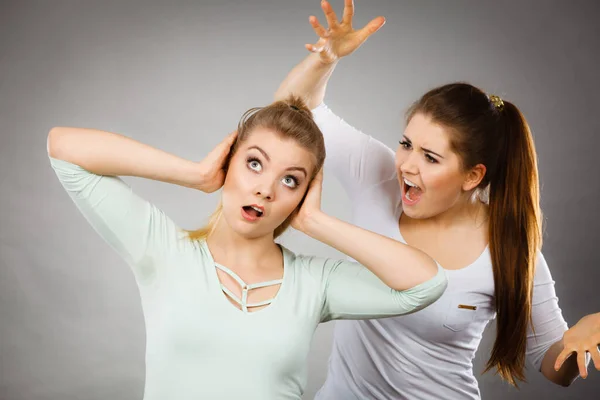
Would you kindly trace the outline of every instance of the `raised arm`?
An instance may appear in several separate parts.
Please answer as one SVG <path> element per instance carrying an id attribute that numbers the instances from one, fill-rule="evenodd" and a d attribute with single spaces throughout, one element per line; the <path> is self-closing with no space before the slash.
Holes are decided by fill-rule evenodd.
<path id="1" fill-rule="evenodd" d="M 224 173 L 221 167 L 222 161 L 228 153 L 229 149 L 235 138 L 235 132 L 230 135 L 201 162 L 195 162 L 184 159 L 118 134 L 109 132 L 91 129 L 63 127 L 56 127 L 49 132 L 47 145 L 50 157 L 68 162 L 77 165 L 90 172 L 97 175 L 116 176 L 136 176 L 176 184 L 209 192 L 217 190 L 222 184 L 224 177 Z"/>
<path id="2" fill-rule="evenodd" d="M 313 110 L 315 121 L 323 132 L 327 151 L 326 166 L 342 184 L 351 199 L 356 199 L 357 195 L 363 192 L 373 185 L 393 177 L 395 172 L 393 151 L 382 143 L 353 127 L 332 112 L 323 102 L 327 83 L 339 59 L 352 53 L 366 41 L 368 37 L 379 29 L 385 22 L 383 17 L 376 18 L 360 30 L 352 29 L 353 2 L 348 0 L 345 5 L 343 20 L 339 22 L 329 3 L 324 1 L 322 7 L 329 25 L 328 31 L 312 15 L 309 20 L 320 39 L 315 45 L 305 45 L 312 53 L 291 71 L 280 86 L 275 95 L 276 100 L 292 94 L 302 97 Z"/>
<path id="3" fill-rule="evenodd" d="M 327 215 L 320 210 L 320 205 L 322 182 L 322 172 L 320 172 L 311 184 L 302 206 L 292 222 L 293 227 L 349 256 L 368 269 L 386 285 L 393 290 L 400 291 L 412 288 L 431 279 L 438 274 L 439 268 L 436 262 L 424 252 L 400 242 L 345 222 Z"/>
<path id="4" fill-rule="evenodd" d="M 131 175 L 174 183 L 209 191 L 216 190 L 220 176 L 223 154 L 228 154 L 230 143 L 235 135 L 231 135 L 214 150 L 200 163 L 190 162 L 117 134 L 88 129 L 66 128 L 53 128 L 49 134 L 47 145 L 51 163 L 61 183 L 80 211 L 95 230 L 132 268 L 139 283 L 151 283 L 159 274 L 160 259 L 186 242 L 180 240 L 182 232 L 160 209 L 134 193 L 128 185 L 115 175 Z"/>
<path id="5" fill-rule="evenodd" d="M 339 22 L 329 2 L 322 0 L 321 5 L 330 29 L 325 29 L 313 15 L 308 19 L 319 39 L 315 45 L 307 44 L 306 48 L 312 53 L 292 70 L 284 80 L 275 94 L 275 100 L 281 100 L 292 94 L 302 97 L 310 108 L 316 108 L 323 100 L 327 83 L 339 59 L 351 54 L 356 50 L 374 33 L 382 27 L 385 22 L 384 17 L 378 17 L 374 19 L 361 29 L 355 30 L 352 26 L 352 20 L 354 13 L 353 0 L 345 0 L 344 14 L 341 22 Z"/>

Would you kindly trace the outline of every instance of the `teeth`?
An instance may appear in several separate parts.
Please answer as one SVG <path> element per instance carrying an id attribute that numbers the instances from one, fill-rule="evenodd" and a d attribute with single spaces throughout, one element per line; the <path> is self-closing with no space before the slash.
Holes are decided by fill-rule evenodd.
<path id="1" fill-rule="evenodd" d="M 411 182 L 405 178 L 404 179 L 404 183 L 408 185 L 409 186 L 418 188 L 419 187 L 415 184 Z"/>
<path id="2" fill-rule="evenodd" d="M 262 215 L 263 211 L 260 208 L 253 206 L 250 207 L 252 208 L 260 214 L 258 215 Z"/>

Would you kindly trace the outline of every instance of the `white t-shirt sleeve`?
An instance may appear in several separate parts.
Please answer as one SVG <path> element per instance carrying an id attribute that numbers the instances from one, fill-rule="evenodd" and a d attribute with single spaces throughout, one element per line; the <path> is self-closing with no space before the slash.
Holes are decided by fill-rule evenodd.
<path id="1" fill-rule="evenodd" d="M 527 345 L 526 356 L 530 363 L 539 371 L 546 352 L 553 344 L 562 339 L 564 333 L 568 328 L 558 304 L 558 299 L 555 292 L 554 282 L 547 264 L 541 252 L 540 251 L 537 258 L 534 282 L 532 304 L 532 317 L 533 331 L 530 325 L 527 335 Z"/>
<path id="2" fill-rule="evenodd" d="M 315 120 L 324 135 L 326 152 L 325 168 L 331 170 L 351 197 L 355 194 L 370 187 L 393 177 L 395 173 L 395 152 L 377 140 L 350 125 L 331 111 L 323 102 L 322 103 L 312 111 Z"/>

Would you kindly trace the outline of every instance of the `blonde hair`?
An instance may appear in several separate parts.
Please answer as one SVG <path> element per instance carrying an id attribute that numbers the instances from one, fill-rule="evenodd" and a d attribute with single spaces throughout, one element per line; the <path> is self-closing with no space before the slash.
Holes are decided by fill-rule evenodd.
<path id="1" fill-rule="evenodd" d="M 260 127 L 273 130 L 285 138 L 292 139 L 309 151 L 315 156 L 315 167 L 310 177 L 309 182 L 313 179 L 322 167 L 325 159 L 325 146 L 322 133 L 314 120 L 311 112 L 302 99 L 292 95 L 284 100 L 275 102 L 265 107 L 252 108 L 244 113 L 238 125 L 238 135 L 224 166 L 226 172 L 231 158 L 243 142 L 247 140 L 253 129 Z M 188 231 L 188 235 L 191 240 L 204 240 L 212 233 L 222 215 L 222 205 L 220 201 L 216 209 L 212 214 L 204 227 L 194 231 Z M 304 197 L 294 212 L 279 226 L 274 230 L 274 239 L 285 232 L 297 211 L 304 201 Z"/>

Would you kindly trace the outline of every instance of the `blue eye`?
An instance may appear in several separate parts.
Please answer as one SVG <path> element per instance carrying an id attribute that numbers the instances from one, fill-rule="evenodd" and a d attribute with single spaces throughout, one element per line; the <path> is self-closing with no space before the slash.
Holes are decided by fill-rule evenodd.
<path id="1" fill-rule="evenodd" d="M 293 176 L 290 175 L 283 178 L 283 180 L 282 180 L 284 184 L 285 185 L 291 188 L 296 188 L 299 184 L 298 179 Z"/>
<path id="2" fill-rule="evenodd" d="M 258 159 L 251 157 L 247 159 L 247 164 L 248 168 L 254 171 L 259 172 L 262 170 L 262 165 Z"/>

